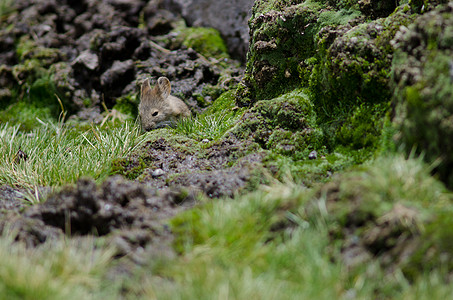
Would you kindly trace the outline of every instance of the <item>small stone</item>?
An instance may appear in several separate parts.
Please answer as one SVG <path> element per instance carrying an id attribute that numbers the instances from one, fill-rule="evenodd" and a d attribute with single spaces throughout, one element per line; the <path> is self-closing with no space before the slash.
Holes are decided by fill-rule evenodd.
<path id="1" fill-rule="evenodd" d="M 153 178 L 156 178 L 161 176 L 165 174 L 165 173 L 162 169 L 158 168 L 159 169 L 155 169 L 152 173 L 153 174 L 151 174 Z"/>
<path id="2" fill-rule="evenodd" d="M 85 50 L 75 59 L 74 64 L 80 63 L 90 70 L 92 70 L 96 69 L 99 65 L 99 60 L 97 55 L 89 50 Z"/>
<path id="3" fill-rule="evenodd" d="M 200 142 L 204 143 L 208 143 L 209 141 L 209 139 L 204 139 Z"/>
<path id="4" fill-rule="evenodd" d="M 314 149 L 314 151 L 310 152 L 309 156 L 308 156 L 310 160 L 313 160 L 317 158 L 317 153 Z"/>

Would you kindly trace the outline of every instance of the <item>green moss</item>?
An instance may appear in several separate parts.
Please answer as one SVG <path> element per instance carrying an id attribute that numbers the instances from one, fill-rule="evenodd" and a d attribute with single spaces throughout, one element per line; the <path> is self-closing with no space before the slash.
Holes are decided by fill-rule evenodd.
<path id="1" fill-rule="evenodd" d="M 137 118 L 138 114 L 138 109 L 139 99 L 138 99 L 136 94 L 129 94 L 116 99 L 115 104 L 113 108 L 121 113 L 131 117 L 134 119 Z"/>
<path id="2" fill-rule="evenodd" d="M 38 44 L 28 36 L 25 35 L 20 38 L 16 44 L 16 56 L 19 62 L 23 62 L 28 59 L 34 59 L 38 60 L 41 66 L 48 66 L 53 63 L 61 59 L 63 55 L 59 49 L 53 48 L 47 48 L 36 45 Z"/>
<path id="3" fill-rule="evenodd" d="M 185 47 L 192 48 L 199 53 L 206 57 L 225 58 L 229 57 L 227 52 L 227 48 L 218 30 L 213 28 L 199 27 L 189 27 L 181 26 L 174 31 L 178 36 L 178 38 Z"/>
<path id="4" fill-rule="evenodd" d="M 453 137 L 452 114 L 453 85 L 451 79 L 453 36 L 452 31 L 448 29 L 453 27 L 453 19 L 447 8 L 441 7 L 419 17 L 413 25 L 406 31 L 401 33 L 395 41 L 396 51 L 393 62 L 393 78 L 395 86 L 394 100 L 396 107 L 394 121 L 400 133 L 396 135 L 399 144 L 403 146 L 407 153 L 415 152 L 424 154 L 425 160 L 430 163 L 439 162 L 438 167 L 434 170 L 449 187 L 453 187 L 453 179 L 451 168 L 453 161 L 453 145 L 451 141 Z M 419 52 L 415 53 L 412 49 L 415 37 L 419 37 L 417 41 Z"/>
<path id="5" fill-rule="evenodd" d="M 226 91 L 220 95 L 204 113 L 205 114 L 209 115 L 221 112 L 222 111 L 231 111 L 233 114 L 234 112 L 232 109 L 236 106 L 235 101 L 234 95 L 234 91 Z"/>
<path id="6" fill-rule="evenodd" d="M 304 90 L 295 90 L 272 100 L 262 101 L 257 102 L 250 110 L 246 112 L 242 118 L 240 123 L 233 129 L 233 133 L 241 139 L 250 139 L 260 144 L 264 149 L 268 149 L 281 154 L 290 155 L 296 158 L 307 157 L 310 151 L 323 148 L 323 134 L 316 124 L 316 116 L 312 104 Z"/>
<path id="7" fill-rule="evenodd" d="M 30 131 L 35 128 L 43 122 L 54 120 L 52 116 L 51 111 L 49 107 L 44 107 L 36 106 L 36 104 L 30 104 L 25 101 L 21 101 L 12 104 L 4 110 L 0 111 L 0 123 L 8 123 L 13 125 L 20 124 L 20 129 L 24 131 Z"/>
<path id="8" fill-rule="evenodd" d="M 131 180 L 134 180 L 138 178 L 148 166 L 146 162 L 140 157 L 134 159 L 130 158 L 122 158 L 114 160 L 112 164 L 110 175 L 121 175 Z"/>
<path id="9" fill-rule="evenodd" d="M 379 145 L 381 138 L 381 132 L 384 120 L 384 113 L 389 109 L 385 104 L 383 108 L 379 105 L 368 107 L 364 105 L 359 105 L 355 109 L 346 121 L 339 127 L 337 135 L 337 143 L 342 145 L 351 147 L 353 149 L 358 149 L 370 147 L 376 147 Z"/>

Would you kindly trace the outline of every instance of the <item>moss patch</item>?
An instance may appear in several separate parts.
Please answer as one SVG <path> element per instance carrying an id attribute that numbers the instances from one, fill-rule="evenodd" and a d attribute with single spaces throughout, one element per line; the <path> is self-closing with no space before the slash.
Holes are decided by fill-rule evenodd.
<path id="1" fill-rule="evenodd" d="M 213 28 L 203 27 L 187 27 L 184 25 L 180 25 L 175 31 L 178 36 L 176 41 L 189 48 L 191 48 L 206 57 L 224 58 L 228 58 L 227 47 L 220 34 L 219 31 Z"/>
<path id="2" fill-rule="evenodd" d="M 341 9 L 336 10 L 321 3 L 308 1 L 297 4 L 292 1 L 256 1 L 252 12 L 252 16 L 249 22 L 251 37 L 245 76 L 237 91 L 237 101 L 239 105 L 247 106 L 258 100 L 270 99 L 296 88 L 307 84 L 307 59 L 314 56 L 316 51 L 316 36 L 323 26 L 344 24 L 361 14 L 357 10 Z"/>
<path id="3" fill-rule="evenodd" d="M 452 74 L 453 36 L 453 6 L 450 4 L 419 17 L 409 29 L 400 31 L 393 41 L 396 51 L 393 62 L 393 80 L 395 88 L 394 99 L 396 106 L 395 116 L 394 120 L 401 133 L 397 135 L 399 143 L 403 145 L 408 154 L 414 150 L 418 153 L 424 153 L 426 161 L 432 163 L 436 161 L 441 162 L 435 170 L 441 178 L 449 187 L 453 187 L 453 176 L 451 170 L 453 163 L 453 145 L 452 141 L 453 135 L 452 105 L 453 93 Z"/>
<path id="4" fill-rule="evenodd" d="M 138 114 L 138 108 L 139 100 L 136 94 L 130 94 L 116 99 L 115 104 L 113 108 L 121 113 L 129 116 L 133 118 L 133 119 L 137 118 Z"/>
<path id="5" fill-rule="evenodd" d="M 271 100 L 258 102 L 242 117 L 241 121 L 233 131 L 235 135 L 242 139 L 251 139 L 261 145 L 264 149 L 268 149 L 280 154 L 289 155 L 300 159 L 308 156 L 309 152 L 315 149 L 321 149 L 323 146 L 323 134 L 316 124 L 316 115 L 314 111 L 313 106 L 308 97 L 303 90 L 296 90 Z"/>

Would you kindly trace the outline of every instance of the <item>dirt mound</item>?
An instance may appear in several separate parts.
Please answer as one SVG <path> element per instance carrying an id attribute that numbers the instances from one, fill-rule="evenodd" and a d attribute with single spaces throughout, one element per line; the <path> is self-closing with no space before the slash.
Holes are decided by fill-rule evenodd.
<path id="1" fill-rule="evenodd" d="M 61 191 L 50 196 L 46 202 L 29 208 L 22 215 L 16 214 L 2 219 L 0 223 L 0 230 L 11 230 L 16 234 L 16 239 L 23 241 L 30 246 L 35 246 L 49 240 L 61 237 L 65 234 L 75 237 L 89 235 L 104 236 L 116 246 L 118 255 L 135 254 L 138 250 L 142 251 L 156 241 L 161 244 L 164 240 L 169 246 L 171 239 L 171 233 L 163 221 L 173 216 L 178 212 L 193 204 L 194 195 L 177 189 L 168 189 L 159 192 L 147 185 L 127 180 L 119 176 L 112 176 L 99 186 L 92 179 L 80 179 L 75 186 L 67 186 Z"/>
<path id="2" fill-rule="evenodd" d="M 231 197 L 247 185 L 252 178 L 254 171 L 262 161 L 264 155 L 257 153 L 248 153 L 252 144 L 248 141 L 240 141 L 232 136 L 205 148 L 194 140 L 181 138 L 176 141 L 163 137 L 156 136 L 142 146 L 141 150 L 135 153 L 125 160 L 119 162 L 119 168 L 118 172 L 133 179 L 137 179 L 155 188 L 162 189 L 170 187 L 176 187 L 190 191 L 203 193 L 210 198 Z"/>

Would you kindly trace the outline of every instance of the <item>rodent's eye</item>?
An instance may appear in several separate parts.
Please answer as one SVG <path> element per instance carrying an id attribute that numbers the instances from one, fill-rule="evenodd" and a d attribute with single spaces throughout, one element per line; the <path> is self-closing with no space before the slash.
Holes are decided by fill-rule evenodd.
<path id="1" fill-rule="evenodd" d="M 156 112 L 152 113 L 152 116 L 157 116 L 158 114 L 157 110 Z"/>

